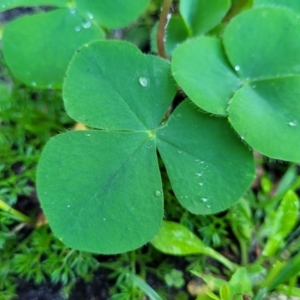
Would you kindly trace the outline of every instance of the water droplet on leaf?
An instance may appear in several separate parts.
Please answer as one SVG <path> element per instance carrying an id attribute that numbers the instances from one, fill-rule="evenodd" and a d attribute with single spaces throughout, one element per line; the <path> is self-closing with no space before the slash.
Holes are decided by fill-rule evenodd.
<path id="1" fill-rule="evenodd" d="M 75 29 L 76 32 L 78 32 L 82 29 L 81 28 L 80 26 L 76 26 Z"/>
<path id="2" fill-rule="evenodd" d="M 204 197 L 200 200 L 202 200 L 202 202 L 206 203 L 208 200 L 208 198 Z"/>
<path id="3" fill-rule="evenodd" d="M 240 66 L 238 65 L 236 65 L 235 68 L 236 71 L 239 71 L 240 70 Z"/>
<path id="4" fill-rule="evenodd" d="M 287 124 L 292 127 L 298 126 L 297 125 L 297 121 L 295 120 L 291 121 Z"/>
<path id="5" fill-rule="evenodd" d="M 144 77 L 140 77 L 139 80 L 139 84 L 140 82 L 141 86 L 146 87 L 148 87 L 149 81 L 148 83 L 148 79 Z"/>
<path id="6" fill-rule="evenodd" d="M 92 23 L 89 21 L 87 21 L 83 23 L 82 26 L 84 29 L 87 29 L 91 27 Z"/>
<path id="7" fill-rule="evenodd" d="M 159 197 L 160 195 L 161 197 L 161 193 L 158 189 L 155 193 L 155 195 Z"/>
<path id="8" fill-rule="evenodd" d="M 32 81 L 31 84 L 32 86 L 36 86 L 36 82 L 34 81 Z"/>
<path id="9" fill-rule="evenodd" d="M 67 208 L 70 208 L 71 205 L 68 205 Z"/>
<path id="10" fill-rule="evenodd" d="M 89 19 L 93 19 L 94 17 L 92 13 L 88 12 L 87 13 L 87 17 L 88 15 Z"/>

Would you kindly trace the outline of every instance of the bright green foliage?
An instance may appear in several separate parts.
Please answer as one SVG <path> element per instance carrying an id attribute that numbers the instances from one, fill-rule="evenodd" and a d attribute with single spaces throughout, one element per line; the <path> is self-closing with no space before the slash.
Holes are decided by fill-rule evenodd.
<path id="1" fill-rule="evenodd" d="M 284 240 L 286 236 L 290 233 L 296 224 L 298 218 L 299 204 L 299 200 L 296 194 L 292 191 L 288 191 L 279 206 L 277 210 L 272 215 L 271 213 L 269 217 L 266 221 L 269 226 L 269 230 L 268 235 L 269 237 L 262 254 L 265 256 L 271 256 L 275 254 L 280 246 L 284 245 Z"/>
<path id="2" fill-rule="evenodd" d="M 219 24 L 229 9 L 230 7 L 230 0 L 181 0 L 179 10 L 189 29 L 190 35 L 195 36 L 200 35 L 206 33 L 212 29 Z"/>
<path id="3" fill-rule="evenodd" d="M 300 3 L 299 1 L 291 0 L 255 0 L 253 5 L 254 7 L 263 6 L 271 6 L 288 8 L 292 9 L 298 12 L 299 14 L 300 10 Z"/>
<path id="4" fill-rule="evenodd" d="M 187 100 L 177 108 L 167 122 L 160 125 L 165 113 L 175 94 L 175 85 L 170 74 L 170 66 L 168 62 L 157 57 L 142 54 L 135 46 L 124 42 L 106 41 L 92 43 L 82 48 L 74 58 L 67 72 L 63 93 L 67 112 L 76 120 L 92 127 L 105 130 L 91 130 L 80 132 L 69 132 L 53 138 L 45 148 L 38 167 L 37 181 L 39 197 L 43 208 L 56 235 L 68 245 L 78 249 L 104 253 L 124 252 L 139 247 L 154 237 L 160 228 L 163 215 L 163 198 L 162 185 L 157 161 L 156 146 L 166 166 L 174 192 L 183 206 L 193 213 L 203 214 L 217 212 L 225 209 L 237 200 L 248 187 L 252 180 L 254 172 L 252 155 L 233 133 L 226 120 L 213 118 L 196 111 L 196 107 Z M 241 171 L 245 175 L 240 178 Z"/>
<path id="5" fill-rule="evenodd" d="M 162 226 L 158 234 L 151 242 L 151 244 L 162 252 L 175 255 L 180 255 L 199 254 L 205 252 L 205 248 L 207 248 L 197 236 L 186 227 L 177 223 L 169 221 L 164 221 Z"/>
<path id="6" fill-rule="evenodd" d="M 300 43 L 297 37 L 300 30 L 300 21 L 292 11 L 278 8 L 260 8 L 247 11 L 234 18 L 229 24 L 225 30 L 223 42 L 225 53 L 219 41 L 206 38 L 200 38 L 187 42 L 175 49 L 172 70 L 175 78 L 183 89 L 198 106 L 210 112 L 224 115 L 227 109 L 230 122 L 239 135 L 254 149 L 273 158 L 300 162 L 300 128 L 299 124 L 300 104 L 299 99 L 300 67 Z M 268 47 L 264 44 L 268 36 Z M 227 55 L 230 65 L 226 60 Z"/>
<path id="7" fill-rule="evenodd" d="M 1 5 L 3 10 L 19 6 L 33 6 L 46 4 L 56 6 L 61 6 L 61 8 L 49 12 L 23 17 L 9 23 L 5 28 L 3 35 L 3 45 L 4 57 L 14 76 L 25 84 L 42 88 L 60 88 L 62 84 L 63 79 L 67 66 L 71 59 L 76 49 L 88 42 L 104 38 L 104 32 L 99 26 L 103 26 L 111 28 L 116 28 L 124 26 L 135 20 L 147 7 L 149 0 L 137 1 L 132 0 L 125 2 L 121 0 L 117 1 L 94 1 L 78 0 L 70 6 L 67 2 L 38 0 L 36 1 L 7 1 Z"/>
<path id="8" fill-rule="evenodd" d="M 179 223 L 168 221 L 164 221 L 160 230 L 156 237 L 151 241 L 152 245 L 159 250 L 164 253 L 175 255 L 181 255 L 200 254 L 209 256 L 219 261 L 227 267 L 228 269 L 233 270 L 235 269 L 235 265 L 222 255 L 213 249 L 207 246 L 192 232 L 187 228 Z"/>

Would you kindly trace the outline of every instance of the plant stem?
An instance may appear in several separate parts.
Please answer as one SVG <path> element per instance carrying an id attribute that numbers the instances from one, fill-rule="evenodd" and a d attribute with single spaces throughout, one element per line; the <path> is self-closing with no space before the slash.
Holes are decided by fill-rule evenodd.
<path id="1" fill-rule="evenodd" d="M 172 3 L 173 0 L 164 0 L 162 10 L 160 16 L 158 28 L 157 37 L 157 45 L 158 55 L 164 58 L 168 58 L 167 57 L 165 50 L 165 33 L 166 27 L 168 20 L 168 14 L 170 10 Z"/>
<path id="2" fill-rule="evenodd" d="M 242 266 L 246 266 L 248 263 L 248 259 L 247 244 L 244 239 L 240 238 L 242 239 L 239 239 L 240 248 L 241 252 L 241 264 Z"/>
<path id="3" fill-rule="evenodd" d="M 211 248 L 204 248 L 204 251 L 201 253 L 211 257 L 220 262 L 225 266 L 231 271 L 235 271 L 236 270 L 238 266 L 232 262 L 224 256 L 219 253 Z"/>
<path id="4" fill-rule="evenodd" d="M 3 201 L 3 200 L 0 199 L 0 209 L 4 211 L 8 212 L 18 220 L 25 223 L 32 225 L 36 224 L 35 223 L 31 218 L 22 213 L 17 210 L 14 209 Z"/>

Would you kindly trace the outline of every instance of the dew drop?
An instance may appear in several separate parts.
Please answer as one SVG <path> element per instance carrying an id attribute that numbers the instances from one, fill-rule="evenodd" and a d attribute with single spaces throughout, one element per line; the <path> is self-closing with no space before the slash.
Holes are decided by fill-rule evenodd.
<path id="1" fill-rule="evenodd" d="M 54 200 L 52 203 L 53 204 L 55 204 Z"/>
<path id="2" fill-rule="evenodd" d="M 106 221 L 106 218 L 103 218 L 103 221 Z"/>
<path id="3" fill-rule="evenodd" d="M 207 208 L 211 208 L 211 205 L 206 205 Z"/>
<path id="4" fill-rule="evenodd" d="M 200 200 L 202 200 L 202 202 L 206 203 L 208 200 L 208 198 L 204 197 Z"/>
<path id="5" fill-rule="evenodd" d="M 202 186 L 205 184 L 203 182 L 199 182 L 199 185 Z"/>
<path id="6" fill-rule="evenodd" d="M 81 29 L 81 27 L 79 26 L 77 26 L 74 28 L 76 32 L 79 32 Z"/>
<path id="7" fill-rule="evenodd" d="M 200 161 L 200 164 L 204 164 L 205 162 L 204 161 Z"/>
<path id="8" fill-rule="evenodd" d="M 244 140 L 244 136 L 240 136 L 240 139 L 243 140 Z"/>
<path id="9" fill-rule="evenodd" d="M 178 153 L 181 154 L 183 152 L 179 150 L 178 149 Z"/>
<path id="10" fill-rule="evenodd" d="M 236 71 L 239 71 L 240 70 L 240 66 L 238 65 L 236 65 L 235 68 Z"/>
<path id="11" fill-rule="evenodd" d="M 256 85 L 253 85 L 252 88 L 255 89 L 256 87 Z"/>
<path id="12" fill-rule="evenodd" d="M 70 13 L 74 15 L 76 13 L 76 9 L 75 8 L 71 8 L 70 11 Z"/>
<path id="13" fill-rule="evenodd" d="M 158 189 L 155 193 L 155 195 L 159 197 L 160 195 L 161 197 L 161 193 Z"/>
<path id="14" fill-rule="evenodd" d="M 70 208 L 71 206 L 72 205 L 68 205 L 67 208 Z"/>
<path id="15" fill-rule="evenodd" d="M 47 86 L 47 88 L 51 89 L 53 85 L 51 84 L 53 83 L 49 83 Z"/>
<path id="16" fill-rule="evenodd" d="M 139 80 L 139 84 L 140 82 L 141 86 L 146 87 L 148 87 L 149 81 L 148 83 L 148 79 L 144 77 L 140 77 Z"/>
<path id="17" fill-rule="evenodd" d="M 88 134 L 84 134 L 88 137 L 92 136 L 89 134 Z"/>
<path id="18" fill-rule="evenodd" d="M 89 19 L 93 19 L 94 17 L 92 13 L 88 12 L 87 11 L 87 15 Z"/>
<path id="19" fill-rule="evenodd" d="M 91 27 L 92 23 L 89 21 L 87 21 L 83 23 L 82 26 L 84 29 L 87 29 Z"/>
<path id="20" fill-rule="evenodd" d="M 32 81 L 31 84 L 32 86 L 36 86 L 36 82 L 34 81 Z"/>
<path id="21" fill-rule="evenodd" d="M 201 177 L 202 175 L 202 173 L 200 172 L 198 173 L 194 174 L 198 176 Z"/>
<path id="22" fill-rule="evenodd" d="M 44 192 L 45 196 L 47 193 L 48 192 Z"/>
<path id="23" fill-rule="evenodd" d="M 297 125 L 297 121 L 295 120 L 291 121 L 287 124 L 292 127 L 298 126 Z"/>

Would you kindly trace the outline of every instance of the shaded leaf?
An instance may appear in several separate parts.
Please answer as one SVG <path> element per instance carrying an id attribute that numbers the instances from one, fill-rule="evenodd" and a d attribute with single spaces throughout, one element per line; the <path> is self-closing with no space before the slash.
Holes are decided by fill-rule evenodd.
<path id="1" fill-rule="evenodd" d="M 76 49 L 85 43 L 95 39 L 100 39 L 104 37 L 103 31 L 88 19 L 81 16 L 77 11 L 64 8 L 48 12 L 29 16 L 27 16 L 17 19 L 9 23 L 5 28 L 3 36 L 3 50 L 5 59 L 14 76 L 28 85 L 37 86 L 43 88 L 57 88 L 61 87 L 64 74 L 69 63 Z"/>
<path id="2" fill-rule="evenodd" d="M 223 18 L 226 14 L 230 7 L 230 0 L 181 0 L 179 9 L 182 16 L 188 25 L 190 29 L 190 33 L 194 36 L 206 33 L 220 23 Z"/>

